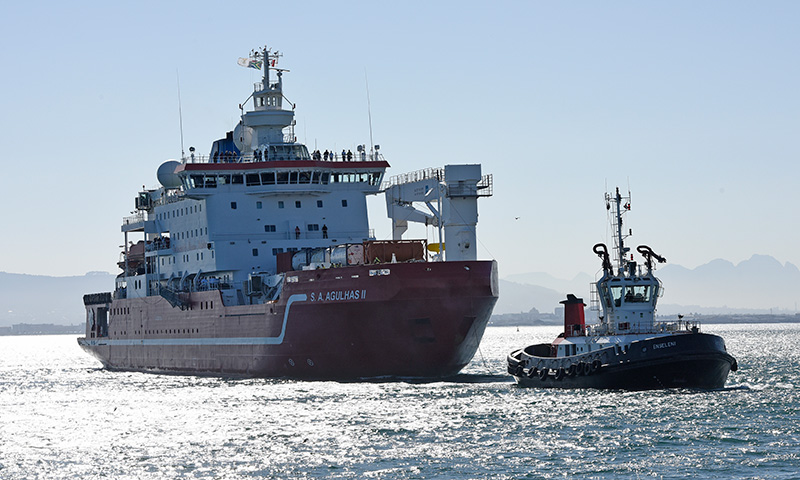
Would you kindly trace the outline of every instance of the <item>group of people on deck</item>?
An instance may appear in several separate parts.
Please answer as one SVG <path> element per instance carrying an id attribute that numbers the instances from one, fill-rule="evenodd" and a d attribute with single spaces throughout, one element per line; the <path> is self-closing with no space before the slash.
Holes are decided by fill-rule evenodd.
<path id="1" fill-rule="evenodd" d="M 336 152 L 332 151 L 326 150 L 322 153 L 318 150 L 313 151 L 311 155 L 312 159 L 318 161 L 322 160 L 325 161 L 336 161 Z M 353 161 L 353 155 L 352 151 L 343 149 L 341 153 L 339 158 L 343 161 Z M 365 160 L 364 155 L 362 155 L 362 161 Z"/>
<path id="2" fill-rule="evenodd" d="M 235 151 L 225 150 L 227 151 L 215 151 L 211 158 L 212 163 L 234 163 L 242 161 L 242 157 Z M 337 155 L 334 151 L 330 151 L 326 149 L 323 153 L 318 150 L 314 150 L 311 155 L 312 159 L 318 161 L 322 160 L 327 161 L 336 161 Z M 264 161 L 268 161 L 268 153 L 266 149 L 262 150 L 256 148 L 252 154 L 252 161 L 259 162 Z M 339 158 L 343 161 L 353 161 L 354 155 L 351 150 L 347 150 L 343 149 Z M 366 161 L 366 151 L 361 151 L 361 161 Z"/>
<path id="3" fill-rule="evenodd" d="M 238 161 L 238 154 L 232 151 L 225 151 L 221 152 L 217 151 L 213 153 L 212 159 L 213 163 L 233 163 Z"/>

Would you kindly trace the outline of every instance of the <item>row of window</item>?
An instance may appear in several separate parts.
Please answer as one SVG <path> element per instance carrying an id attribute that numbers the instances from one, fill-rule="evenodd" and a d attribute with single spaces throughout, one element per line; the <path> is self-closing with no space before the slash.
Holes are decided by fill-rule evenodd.
<path id="1" fill-rule="evenodd" d="M 196 204 L 188 207 L 177 208 L 173 210 L 166 212 L 159 213 L 157 216 L 157 220 L 164 220 L 167 218 L 174 218 L 179 217 L 193 213 L 197 213 L 202 212 L 202 204 Z"/>
<path id="2" fill-rule="evenodd" d="M 182 334 L 195 333 L 199 333 L 199 329 L 165 329 L 163 330 L 145 330 L 144 333 L 149 335 L 164 334 Z M 141 330 L 134 333 L 141 335 Z"/>
<path id="3" fill-rule="evenodd" d="M 266 233 L 274 233 L 278 230 L 277 229 L 276 225 L 266 224 L 268 225 L 264 225 L 265 234 Z M 307 224 L 307 231 L 310 232 L 315 232 L 320 230 L 320 225 L 318 224 Z M 323 231 L 328 231 L 324 229 Z"/>
<path id="4" fill-rule="evenodd" d="M 202 235 L 208 235 L 207 227 L 202 227 L 204 228 L 195 229 L 183 232 L 174 232 L 175 240 L 184 240 L 190 238 L 198 237 Z"/>
<path id="5" fill-rule="evenodd" d="M 175 256 L 161 256 L 161 266 L 170 265 L 176 263 L 174 257 Z M 204 252 L 196 252 L 196 261 L 200 261 L 204 260 Z M 182 254 L 182 261 L 187 264 L 190 260 L 190 254 Z M 215 252 L 211 249 L 211 258 L 214 259 L 215 257 Z"/>
<path id="6" fill-rule="evenodd" d="M 277 202 L 277 209 L 285 209 L 285 203 L 282 199 Z M 238 202 L 234 201 L 230 203 L 231 209 L 238 210 Z M 323 208 L 324 204 L 322 200 L 317 200 L 316 204 L 318 208 Z M 256 209 L 262 209 L 263 205 L 262 201 L 256 201 Z M 302 208 L 302 201 L 298 200 L 299 201 L 295 201 L 295 208 Z M 341 202 L 342 207 L 347 207 L 348 203 L 346 199 L 342 199 Z"/>
<path id="7" fill-rule="evenodd" d="M 185 189 L 204 188 L 217 188 L 217 186 L 246 184 L 245 186 L 315 184 L 327 185 L 331 183 L 365 183 L 375 186 L 379 186 L 384 172 L 356 172 L 336 173 L 315 171 L 272 171 L 259 173 L 237 174 L 190 175 L 183 179 Z"/>

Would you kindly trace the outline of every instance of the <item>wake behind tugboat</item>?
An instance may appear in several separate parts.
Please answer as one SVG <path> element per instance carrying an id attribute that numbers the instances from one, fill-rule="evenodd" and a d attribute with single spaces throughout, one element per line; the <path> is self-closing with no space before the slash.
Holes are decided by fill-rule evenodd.
<path id="1" fill-rule="evenodd" d="M 158 168 L 159 188 L 141 190 L 136 197 L 136 214 L 123 220 L 124 246 L 114 291 L 85 295 L 86 332 L 79 345 L 109 369 L 178 373 L 314 379 L 354 379 L 391 376 L 435 378 L 455 375 L 470 362 L 480 343 L 498 295 L 497 262 L 476 260 L 477 199 L 492 195 L 492 176 L 481 174 L 481 165 L 449 165 L 382 180 L 388 165 L 376 146 L 359 145 L 352 150 L 310 152 L 294 137 L 294 109 L 284 108 L 283 69 L 274 68 L 281 55 L 265 47 L 238 63 L 263 71 L 263 80 L 254 86 L 252 111 L 244 111 L 236 128 L 212 144 L 209 155 L 195 154 L 194 148 L 179 161 L 167 161 Z M 377 241 L 368 224 L 366 195 L 384 193 L 393 228 L 393 240 Z M 408 220 L 437 226 L 440 237 L 435 245 L 422 240 L 403 240 Z M 415 208 L 425 203 L 430 211 Z"/>
<path id="2" fill-rule="evenodd" d="M 662 291 L 660 280 L 654 276 L 654 260 L 663 263 L 665 259 L 643 244 L 636 249 L 644 258 L 644 268 L 628 256 L 630 248 L 625 246 L 622 225 L 623 214 L 630 209 L 630 197 L 621 197 L 618 187 L 614 196 L 606 194 L 606 206 L 611 213 L 617 269 L 612 266 L 606 244 L 596 244 L 593 250 L 602 259 L 603 275 L 594 285 L 593 295 L 603 311 L 598 325 L 590 326 L 585 324 L 583 300 L 571 294 L 561 303 L 565 305 L 564 331 L 552 343 L 532 345 L 512 352 L 507 356 L 508 370 L 520 386 L 552 388 L 585 388 L 643 390 L 674 388 L 718 389 L 723 387 L 730 371 L 737 371 L 737 361 L 727 353 L 723 338 L 700 332 L 700 323 L 680 320 L 674 322 L 656 322 L 656 302 Z"/>

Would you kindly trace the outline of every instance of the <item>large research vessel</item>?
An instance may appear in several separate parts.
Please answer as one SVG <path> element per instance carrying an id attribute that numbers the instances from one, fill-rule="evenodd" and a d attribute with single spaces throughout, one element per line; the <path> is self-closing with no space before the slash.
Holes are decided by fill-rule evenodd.
<path id="1" fill-rule="evenodd" d="M 280 54 L 264 47 L 239 63 L 244 66 L 263 69 L 263 80 L 254 86 L 251 111 L 242 111 L 240 123 L 224 137 L 214 142 L 208 155 L 196 154 L 193 148 L 179 161 L 168 161 L 158 168 L 159 188 L 141 190 L 136 197 L 136 214 L 123 220 L 121 229 L 125 239 L 114 292 L 85 294 L 86 332 L 77 343 L 109 369 L 203 374 L 320 379 L 352 379 L 376 377 L 443 377 L 456 374 L 473 358 L 498 297 L 497 264 L 492 260 L 476 260 L 477 199 L 492 194 L 492 176 L 482 175 L 480 165 L 449 165 L 383 179 L 388 164 L 375 146 L 361 145 L 347 151 L 310 152 L 294 138 L 294 107 L 284 100 L 282 70 L 275 67 Z M 366 195 L 384 193 L 393 228 L 393 239 L 376 240 L 368 222 Z M 401 238 L 410 220 L 438 227 L 438 243 Z"/>
<path id="2" fill-rule="evenodd" d="M 586 325 L 583 300 L 571 294 L 561 303 L 565 305 L 564 331 L 551 343 L 535 344 L 511 352 L 507 358 L 509 372 L 520 386 L 552 388 L 588 388 L 642 390 L 673 388 L 717 389 L 724 387 L 729 372 L 737 370 L 737 361 L 728 353 L 722 337 L 701 332 L 699 323 L 690 321 L 658 321 L 655 314 L 657 301 L 663 291 L 661 282 L 654 274 L 654 262 L 662 263 L 666 260 L 644 244 L 635 249 L 644 259 L 644 266 L 636 263 L 624 241 L 627 236 L 622 226 L 623 214 L 630 209 L 630 196 L 624 198 L 617 189 L 615 194 L 606 195 L 606 208 L 610 212 L 617 266 L 612 265 L 606 244 L 596 244 L 592 250 L 601 258 L 603 273 L 593 288 L 593 307 L 601 312 L 598 325 Z"/>

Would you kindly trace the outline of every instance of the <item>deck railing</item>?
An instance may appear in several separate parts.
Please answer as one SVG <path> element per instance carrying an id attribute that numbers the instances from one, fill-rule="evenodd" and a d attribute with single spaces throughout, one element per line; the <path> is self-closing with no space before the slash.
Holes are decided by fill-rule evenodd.
<path id="1" fill-rule="evenodd" d="M 220 155 L 215 158 L 209 155 L 201 155 L 195 154 L 184 156 L 181 160 L 183 164 L 244 163 L 248 163 L 278 161 L 306 161 L 313 160 L 318 161 L 341 162 L 356 162 L 379 161 L 385 161 L 385 157 L 379 153 L 356 152 L 349 155 L 340 153 L 330 152 L 326 158 L 322 153 L 318 157 L 312 154 L 307 158 L 303 158 L 286 154 L 276 158 L 264 158 L 264 156 L 255 157 L 252 153 L 242 154 Z"/>

